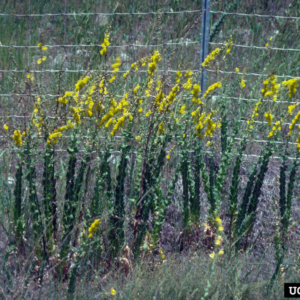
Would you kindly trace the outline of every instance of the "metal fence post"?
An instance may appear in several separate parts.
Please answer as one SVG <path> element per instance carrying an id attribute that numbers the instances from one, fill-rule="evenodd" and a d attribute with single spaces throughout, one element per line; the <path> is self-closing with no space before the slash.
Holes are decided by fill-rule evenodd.
<path id="1" fill-rule="evenodd" d="M 203 0 L 202 5 L 202 14 L 201 29 L 201 33 L 200 54 L 200 69 L 202 69 L 200 76 L 201 90 L 201 94 L 205 92 L 206 90 L 206 78 L 207 72 L 205 68 L 202 68 L 202 64 L 207 56 L 208 54 L 209 33 L 210 10 L 210 0 Z"/>

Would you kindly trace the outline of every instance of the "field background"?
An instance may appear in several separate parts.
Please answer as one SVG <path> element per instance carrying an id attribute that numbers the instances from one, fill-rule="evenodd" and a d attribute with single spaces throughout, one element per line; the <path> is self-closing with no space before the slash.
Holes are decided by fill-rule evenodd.
<path id="1" fill-rule="evenodd" d="M 171 204 L 165 207 L 158 246 L 167 257 L 165 261 L 160 259 L 157 247 L 154 258 L 145 250 L 129 275 L 121 268 L 116 256 L 109 259 L 102 254 L 100 263 L 93 255 L 82 261 L 75 291 L 70 288 L 71 274 L 59 282 L 52 273 L 55 263 L 50 265 L 42 285 L 37 279 L 41 274 L 21 266 L 28 266 L 33 259 L 32 252 L 34 248 L 30 242 L 22 256 L 11 246 L 16 245 L 12 214 L 14 210 L 17 166 L 23 158 L 7 136 L 3 124 L 15 129 L 25 128 L 30 120 L 34 107 L 35 95 L 42 96 L 49 122 L 56 116 L 56 101 L 65 91 L 72 90 L 77 81 L 90 71 L 96 74 L 110 67 L 117 57 L 121 58 L 120 76 L 130 69 L 132 63 L 158 50 L 162 56 L 157 68 L 157 73 L 168 72 L 169 81 L 174 83 L 176 71 L 192 70 L 198 77 L 200 49 L 201 15 L 202 1 L 192 0 L 141 1 L 135 0 L 116 1 L 36 0 L 3 0 L 0 4 L 0 154 L 1 178 L 0 229 L 1 269 L 0 296 L 4 299 L 61 299 L 65 297 L 111 299 L 111 288 L 117 290 L 117 299 L 203 299 L 283 299 L 283 282 L 299 282 L 299 245 L 300 226 L 299 221 L 299 170 L 296 174 L 289 227 L 285 242 L 287 249 L 280 265 L 281 272 L 271 292 L 264 294 L 277 265 L 275 236 L 280 222 L 280 170 L 283 152 L 288 156 L 286 172 L 292 170 L 292 162 L 297 158 L 296 137 L 288 141 L 286 137 L 291 118 L 283 129 L 281 136 L 274 141 L 274 147 L 261 190 L 254 228 L 248 238 L 249 247 L 235 255 L 226 248 L 224 259 L 211 267 L 210 248 L 201 224 L 208 221 L 210 207 L 204 183 L 200 184 L 200 221 L 183 248 L 181 240 L 185 225 L 183 209 L 184 187 L 182 173 L 175 185 Z M 300 6 L 297 0 L 283 1 L 212 1 L 211 10 L 209 52 L 225 43 L 232 37 L 233 45 L 230 54 L 219 58 L 207 70 L 207 86 L 222 80 L 222 87 L 207 100 L 206 107 L 220 111 L 226 115 L 228 134 L 234 138 L 233 149 L 237 149 L 245 131 L 246 123 L 261 95 L 264 80 L 271 74 L 277 75 L 279 82 L 300 76 L 300 38 L 299 34 Z M 268 141 L 269 124 L 262 114 L 255 122 L 253 131 L 248 136 L 239 178 L 239 204 L 251 171 Z M 65 180 L 70 154 L 67 150 L 74 135 L 66 133 L 55 148 L 57 200 L 61 209 L 64 205 L 66 191 Z M 104 151 L 110 145 L 110 162 L 112 182 L 116 185 L 122 150 L 125 137 L 122 131 L 111 140 L 99 135 L 99 147 Z M 218 131 L 210 140 L 215 147 L 205 147 L 203 157 L 207 171 L 218 173 L 224 155 Z M 232 151 L 232 161 L 228 162 L 228 178 L 224 182 L 224 193 L 220 214 L 227 236 L 229 229 L 229 193 L 236 152 Z M 114 85 L 114 96 L 120 100 L 126 90 L 147 81 L 148 71 L 140 69 L 125 84 L 120 80 Z M 43 138 L 36 137 L 35 160 L 37 178 L 37 192 L 41 197 L 44 186 L 42 180 L 45 160 L 41 153 L 45 150 Z M 166 193 L 182 157 L 179 146 L 162 172 L 162 189 Z M 264 112 L 271 111 L 277 117 L 291 104 L 299 102 L 299 91 L 291 100 L 285 95 L 274 105 L 273 100 L 267 99 L 263 107 Z M 90 184 L 83 184 L 85 198 L 89 201 L 93 196 L 99 157 L 91 153 L 90 170 Z M 133 187 L 131 173 L 127 170 L 124 201 L 126 216 L 130 219 L 136 208 L 131 199 Z M 83 146 L 88 139 L 87 131 L 92 124 L 85 123 L 77 153 L 76 176 L 79 172 L 86 150 Z M 107 29 L 110 34 L 110 45 L 105 67 L 99 52 Z M 27 204 L 29 184 L 23 181 L 22 204 L 26 217 L 30 208 Z M 47 59 L 42 65 L 36 64 L 41 55 L 38 43 L 48 46 Z M 133 238 L 128 219 L 125 221 L 125 240 L 132 249 Z M 195 165 L 196 153 L 191 138 L 188 156 L 193 167 Z M 32 89 L 26 83 L 27 73 L 32 73 L 38 85 Z M 129 165 L 133 165 L 141 152 L 130 152 Z M 86 229 L 90 226 L 89 220 L 95 218 L 85 211 Z M 238 134 L 233 135 L 236 122 L 241 117 Z M 30 231 L 31 217 L 27 217 L 25 227 Z M 242 90 L 239 85 L 243 77 L 247 86 Z M 58 231 L 59 238 L 63 237 L 63 224 Z M 174 145 L 181 139 L 173 134 Z M 63 126 L 62 116 L 57 122 Z M 271 43 L 271 49 L 266 48 L 266 43 Z M 150 212 L 149 223 L 154 220 Z M 165 86 L 168 92 L 172 86 Z M 169 143 L 167 153 L 173 144 Z M 226 240 L 224 247 L 230 245 Z"/>

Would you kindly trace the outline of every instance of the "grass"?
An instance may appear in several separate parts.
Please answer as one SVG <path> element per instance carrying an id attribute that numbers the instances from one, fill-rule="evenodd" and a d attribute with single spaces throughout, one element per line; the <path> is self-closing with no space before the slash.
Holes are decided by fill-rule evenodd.
<path id="1" fill-rule="evenodd" d="M 0 286 L 3 299 L 77 298 L 124 299 L 283 299 L 283 282 L 299 282 L 299 216 L 298 135 L 298 80 L 284 84 L 283 80 L 298 76 L 298 52 L 283 52 L 272 47 L 299 49 L 295 28 L 299 25 L 295 19 L 265 18 L 254 16 L 236 16 L 213 12 L 211 20 L 210 52 L 219 46 L 220 52 L 209 64 L 207 96 L 199 97 L 199 43 L 162 45 L 166 42 L 199 41 L 201 19 L 199 13 L 100 16 L 91 15 L 30 17 L 1 16 L 1 45 L 48 45 L 45 51 L 40 47 L 32 48 L 0 47 L 0 69 L 25 71 L 18 73 L 1 72 L 0 93 L 12 95 L 1 97 L 1 153 L 0 178 L 1 202 L 1 257 Z M 84 12 L 171 12 L 202 9 L 200 1 L 137 2 L 70 1 L 64 2 L 28 1 L 5 1 L 0 6 L 0 11 L 10 14 Z M 212 10 L 253 14 L 297 16 L 298 2 L 266 1 L 229 2 L 213 4 Z M 107 54 L 99 55 L 104 37 L 110 41 Z M 265 49 L 239 47 L 234 44 L 255 45 Z M 120 66 L 113 66 L 118 56 L 122 62 Z M 283 53 L 289 53 L 289 61 L 283 61 Z M 115 81 L 110 80 L 118 67 Z M 147 47 L 129 46 L 136 43 Z M 116 290 L 115 297 L 111 293 L 112 288 Z M 77 45 L 67 47 L 52 45 Z M 129 70 L 128 77 L 121 76 Z M 44 55 L 46 60 L 38 63 Z"/>

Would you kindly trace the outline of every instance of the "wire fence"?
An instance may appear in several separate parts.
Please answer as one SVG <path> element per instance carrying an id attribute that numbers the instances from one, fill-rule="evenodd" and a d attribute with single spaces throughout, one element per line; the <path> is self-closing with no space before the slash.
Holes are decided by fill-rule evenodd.
<path id="1" fill-rule="evenodd" d="M 68 17 L 75 19 L 78 17 L 143 17 L 184 16 L 188 19 L 191 15 L 196 16 L 201 16 L 202 9 L 185 9 L 177 11 L 167 10 L 163 8 L 157 11 L 141 12 L 137 12 L 133 11 L 129 12 L 66 12 L 66 5 L 67 1 L 65 1 L 64 12 L 56 13 L 31 13 L 29 0 L 28 13 L 4 13 L 0 12 L 0 18 L 6 19 L 13 18 L 23 18 L 27 20 L 41 18 L 41 20 L 49 18 L 60 17 L 64 19 L 63 28 L 63 43 L 44 43 L 50 50 L 83 49 L 94 49 L 98 51 L 102 45 L 98 43 L 68 43 L 66 19 Z M 38 70 L 30 69 L 29 64 L 30 59 L 29 50 L 38 50 L 40 47 L 36 44 L 31 44 L 31 29 L 28 35 L 27 44 L 20 44 L 13 42 L 4 44 L 0 41 L 0 49 L 24 51 L 28 50 L 28 67 L 23 69 L 9 68 L 4 68 L 3 65 L 9 67 L 9 63 L 0 65 L 0 73 L 21 73 L 52 74 L 71 73 L 100 72 L 96 69 L 88 69 L 80 68 L 72 69 L 65 67 L 58 69 L 54 69 L 42 68 Z M 112 49 L 129 49 L 134 52 L 138 49 L 164 48 L 168 46 L 195 47 L 197 55 L 200 51 L 200 37 L 198 29 L 196 38 L 181 36 L 168 40 L 165 35 L 165 42 L 159 43 L 155 43 L 148 41 L 145 43 L 140 43 L 133 38 L 131 43 L 113 44 L 109 46 Z M 272 24 L 276 21 L 298 22 L 300 18 L 296 16 L 270 15 L 251 13 L 231 12 L 220 10 L 211 10 L 210 13 L 217 18 L 222 18 L 226 16 L 237 18 L 256 18 L 266 20 Z M 251 44 L 233 43 L 233 47 L 241 50 L 262 51 L 263 55 L 267 55 L 271 56 L 280 53 L 293 53 L 297 56 L 300 51 L 300 47 L 290 47 L 286 48 Z M 261 78 L 269 76 L 270 72 L 238 72 L 235 71 L 233 66 L 237 60 L 236 55 L 231 64 L 231 70 L 225 69 L 225 64 L 222 69 L 207 69 L 208 72 L 218 76 L 219 74 L 261 77 Z M 21 93 L 7 93 L 0 89 L 0 97 L 44 96 L 56 98 L 62 95 L 52 93 L 31 93 L 27 94 Z M 217 95 L 213 97 L 246 102 L 254 102 L 259 100 L 259 97 L 249 97 Z M 278 74 L 275 76 L 286 80 L 298 77 L 298 68 L 294 75 L 288 74 Z M 27 116 L 23 116 L 16 114 L 10 114 L 6 116 L 0 113 L 0 119 L 9 118 L 27 118 Z M 224 42 L 217 42 L 209 41 L 211 47 L 224 45 Z M 298 100 L 294 101 L 277 101 L 277 103 L 286 103 L 297 104 Z M 168 68 L 167 72 L 172 73 L 178 72 L 176 68 Z M 253 141 L 260 143 L 267 143 L 268 140 L 258 139 Z M 138 27 L 132 20 L 132 26 L 136 34 Z M 157 72 L 165 72 L 167 68 L 157 69 Z M 138 70 L 137 73 L 147 73 L 147 70 Z M 194 72 L 199 72 L 199 68 L 195 68 L 190 70 Z M 118 71 L 121 74 L 127 72 L 127 69 Z M 256 121 L 255 123 L 267 124 L 267 122 Z M 290 125 L 291 123 L 285 121 L 284 125 Z M 190 69 L 183 69 L 182 72 L 186 72 Z M 272 100 L 262 100 L 268 102 L 272 102 Z M 113 71 L 107 70 L 108 74 Z M 298 143 L 287 143 L 293 145 Z M 47 118 L 54 118 L 51 115 Z M 293 68 L 290 65 L 288 69 Z"/>

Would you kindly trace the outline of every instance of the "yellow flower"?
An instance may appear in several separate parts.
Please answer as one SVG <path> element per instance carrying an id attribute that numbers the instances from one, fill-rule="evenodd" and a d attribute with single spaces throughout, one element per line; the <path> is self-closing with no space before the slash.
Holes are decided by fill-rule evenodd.
<path id="1" fill-rule="evenodd" d="M 43 63 L 42 62 L 42 60 L 40 59 L 36 62 L 39 64 Z"/>
<path id="2" fill-rule="evenodd" d="M 38 43 L 38 47 L 41 47 L 42 45 L 42 43 Z"/>
<path id="3" fill-rule="evenodd" d="M 215 255 L 215 252 L 213 252 L 210 254 L 208 255 L 212 258 L 210 259 L 214 259 Z"/>
<path id="4" fill-rule="evenodd" d="M 215 220 L 217 224 L 221 225 L 222 224 L 222 220 L 218 217 L 217 216 Z"/>
<path id="5" fill-rule="evenodd" d="M 183 138 L 187 137 L 185 136 L 187 135 L 183 134 Z"/>
<path id="6" fill-rule="evenodd" d="M 116 294 L 116 290 L 113 288 L 112 287 L 110 291 L 112 296 L 114 297 Z"/>
<path id="7" fill-rule="evenodd" d="M 140 136 L 136 136 L 136 140 L 139 141 L 140 140 Z"/>
<path id="8" fill-rule="evenodd" d="M 218 254 L 220 256 L 224 254 L 224 250 L 222 249 L 221 249 Z"/>
<path id="9" fill-rule="evenodd" d="M 31 78 L 31 75 L 29 74 L 28 73 L 26 77 L 29 79 Z"/>
<path id="10" fill-rule="evenodd" d="M 240 83 L 240 85 L 242 89 L 246 86 L 244 78 Z"/>
<path id="11" fill-rule="evenodd" d="M 239 72 L 239 68 L 235 68 L 235 72 L 238 73 Z"/>
<path id="12" fill-rule="evenodd" d="M 167 160 L 171 159 L 170 158 L 170 155 L 169 154 L 166 156 Z"/>
<path id="13" fill-rule="evenodd" d="M 205 144 L 208 146 L 212 143 L 209 141 Z"/>
<path id="14" fill-rule="evenodd" d="M 221 227 L 218 227 L 219 232 L 220 231 L 224 231 L 224 227 L 223 226 L 219 226 Z"/>
<path id="15" fill-rule="evenodd" d="M 217 240 L 216 241 L 216 245 L 220 245 L 221 244 L 221 240 L 219 239 Z"/>
<path id="16" fill-rule="evenodd" d="M 47 46 L 43 46 L 42 49 L 44 51 L 46 51 L 48 49 Z"/>
<path id="17" fill-rule="evenodd" d="M 42 61 L 46 61 L 47 57 L 46 59 L 46 56 L 43 56 L 42 59 Z"/>
<path id="18" fill-rule="evenodd" d="M 9 128 L 5 123 L 3 127 L 7 132 Z"/>

